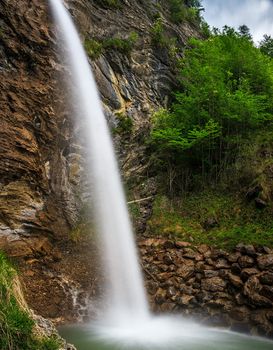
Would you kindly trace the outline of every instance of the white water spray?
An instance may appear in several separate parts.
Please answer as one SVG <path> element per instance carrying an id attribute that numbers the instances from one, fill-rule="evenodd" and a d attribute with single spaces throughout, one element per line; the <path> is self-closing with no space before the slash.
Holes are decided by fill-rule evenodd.
<path id="1" fill-rule="evenodd" d="M 105 256 L 106 272 L 110 279 L 110 284 L 108 290 L 108 299 L 109 307 L 107 311 L 107 322 L 119 323 L 130 322 L 130 319 L 141 320 L 148 317 L 149 312 L 138 262 L 132 229 L 126 205 L 125 199 L 112 143 L 92 72 L 78 34 L 68 12 L 60 0 L 49 0 L 50 2 L 55 21 L 58 27 L 59 38 L 64 46 L 68 67 L 71 73 L 71 83 L 75 92 L 74 101 L 72 95 L 72 101 L 78 106 L 78 117 L 85 123 L 85 137 L 88 143 L 87 147 L 90 154 L 89 172 L 94 186 L 92 195 L 94 202 L 94 209 L 98 232 L 103 241 Z"/>

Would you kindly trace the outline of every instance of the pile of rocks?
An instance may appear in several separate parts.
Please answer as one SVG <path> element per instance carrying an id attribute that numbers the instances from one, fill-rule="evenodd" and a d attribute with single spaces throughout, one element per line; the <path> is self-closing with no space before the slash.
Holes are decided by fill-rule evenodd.
<path id="1" fill-rule="evenodd" d="M 181 242 L 162 239 L 145 239 L 138 242 L 142 258 L 142 265 L 145 275 L 146 284 L 150 302 L 155 312 L 175 312 L 182 313 L 196 317 L 206 324 L 231 328 L 233 330 L 273 337 L 273 251 L 265 247 L 255 249 L 252 245 L 238 245 L 234 251 L 230 253 L 220 249 L 214 249 L 206 245 L 194 247 L 189 242 Z"/>

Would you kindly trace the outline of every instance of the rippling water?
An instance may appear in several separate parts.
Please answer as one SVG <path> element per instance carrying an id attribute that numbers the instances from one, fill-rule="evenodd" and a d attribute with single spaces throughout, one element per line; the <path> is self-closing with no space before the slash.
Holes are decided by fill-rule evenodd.
<path id="1" fill-rule="evenodd" d="M 273 350 L 273 342 L 266 339 L 244 335 L 227 331 L 202 327 L 194 323 L 185 322 L 172 318 L 159 317 L 155 318 L 152 324 L 144 324 L 141 326 L 132 327 L 132 325 L 107 328 L 96 325 L 73 326 L 63 327 L 59 330 L 62 336 L 69 342 L 74 344 L 78 350 L 140 350 L 144 349 L 153 350 L 230 350 Z"/>

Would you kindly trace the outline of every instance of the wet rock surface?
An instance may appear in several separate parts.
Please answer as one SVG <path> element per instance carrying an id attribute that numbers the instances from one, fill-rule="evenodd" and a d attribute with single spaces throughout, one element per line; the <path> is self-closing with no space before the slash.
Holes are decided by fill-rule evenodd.
<path id="1" fill-rule="evenodd" d="M 142 258 L 149 299 L 152 307 L 155 312 L 171 311 L 179 314 L 190 315 L 200 320 L 205 324 L 228 328 L 235 331 L 273 337 L 273 319 L 272 315 L 273 297 L 271 257 L 270 249 L 265 249 L 261 252 L 253 247 L 242 245 L 238 246 L 234 252 L 227 252 L 204 245 L 197 247 L 188 247 L 189 243 L 175 242 L 159 238 L 149 238 L 138 241 Z M 235 269 L 233 264 L 237 264 Z"/>

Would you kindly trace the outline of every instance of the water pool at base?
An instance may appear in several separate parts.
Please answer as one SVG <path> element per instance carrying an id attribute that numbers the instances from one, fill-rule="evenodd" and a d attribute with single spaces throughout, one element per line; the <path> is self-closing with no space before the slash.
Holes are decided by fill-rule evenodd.
<path id="1" fill-rule="evenodd" d="M 148 327 L 144 324 L 141 328 L 130 327 L 133 325 L 128 325 L 128 328 L 112 327 L 105 327 L 85 325 L 77 326 L 66 326 L 59 329 L 60 334 L 69 342 L 75 345 L 78 350 L 140 350 L 144 349 L 153 350 L 246 350 L 273 350 L 273 342 L 269 340 L 222 330 L 212 329 L 199 326 L 193 323 L 168 323 L 167 328 L 164 328 L 165 321 L 155 322 L 154 327 Z"/>

